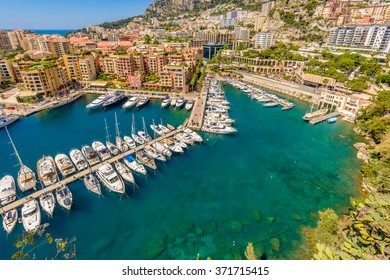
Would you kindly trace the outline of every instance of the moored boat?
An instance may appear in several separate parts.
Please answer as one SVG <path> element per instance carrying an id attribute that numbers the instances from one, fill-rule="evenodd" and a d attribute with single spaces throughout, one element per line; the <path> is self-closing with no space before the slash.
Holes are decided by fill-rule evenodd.
<path id="1" fill-rule="evenodd" d="M 176 106 L 175 104 L 176 108 L 177 108 L 179 109 L 183 107 L 185 103 L 186 102 L 184 98 L 180 98 L 176 100 Z"/>
<path id="2" fill-rule="evenodd" d="M 86 175 L 83 180 L 84 184 L 88 190 L 95 193 L 99 195 L 101 195 L 101 189 L 99 180 L 91 173 L 87 175 Z"/>
<path id="3" fill-rule="evenodd" d="M 10 234 L 13 230 L 15 227 L 18 220 L 18 214 L 17 209 L 12 209 L 4 214 L 3 217 L 3 221 L 2 223 L 3 227 L 7 233 L 8 234 Z"/>
<path id="4" fill-rule="evenodd" d="M 303 116 L 303 118 L 305 121 L 309 121 L 317 117 L 319 117 L 325 115 L 328 111 L 328 110 L 326 107 L 325 109 L 321 109 L 313 112 L 307 113 Z"/>
<path id="5" fill-rule="evenodd" d="M 124 139 L 125 143 L 129 146 L 130 149 L 132 149 L 136 148 L 136 144 L 134 140 L 129 136 L 126 136 L 125 134 Z"/>
<path id="6" fill-rule="evenodd" d="M 171 101 L 169 97 L 167 97 L 162 101 L 161 106 L 161 108 L 166 108 L 170 106 Z"/>
<path id="7" fill-rule="evenodd" d="M 197 133 L 189 128 L 184 128 L 183 131 L 189 135 L 190 135 L 191 138 L 196 142 L 202 142 L 203 140 L 201 136 Z"/>
<path id="8" fill-rule="evenodd" d="M 104 186 L 105 186 L 111 191 L 123 194 L 125 192 L 125 188 L 124 184 L 122 180 L 117 173 L 110 164 L 107 163 L 100 167 L 98 169 L 96 173 L 99 179 L 100 179 Z"/>
<path id="9" fill-rule="evenodd" d="M 85 157 L 85 158 L 90 166 L 92 166 L 100 162 L 100 159 L 98 153 L 90 146 L 87 145 L 82 147 L 82 152 Z"/>
<path id="10" fill-rule="evenodd" d="M 19 116 L 15 115 L 6 115 L 1 117 L 0 118 L 0 128 L 6 127 L 7 126 L 11 124 L 19 119 Z"/>
<path id="11" fill-rule="evenodd" d="M 39 196 L 39 202 L 42 208 L 49 216 L 53 216 L 54 211 L 56 203 L 55 197 L 51 191 L 49 191 Z"/>
<path id="12" fill-rule="evenodd" d="M 149 168 L 155 170 L 157 169 L 157 166 L 153 158 L 149 157 L 144 151 L 140 150 L 141 151 L 136 152 L 136 157 L 139 162 Z"/>
<path id="13" fill-rule="evenodd" d="M 97 153 L 101 160 L 102 161 L 104 161 L 110 158 L 111 158 L 111 156 L 109 150 L 103 145 L 104 144 L 98 141 L 96 141 L 92 143 L 92 147 L 96 153 Z"/>
<path id="14" fill-rule="evenodd" d="M 335 123 L 337 121 L 338 117 L 333 117 L 331 118 L 330 118 L 326 121 L 329 123 Z"/>
<path id="15" fill-rule="evenodd" d="M 115 164 L 115 168 L 118 172 L 119 174 L 123 179 L 123 180 L 132 184 L 136 184 L 135 183 L 134 177 L 131 171 L 127 166 L 120 162 L 116 162 Z"/>
<path id="16" fill-rule="evenodd" d="M 150 99 L 147 97 L 141 97 L 138 101 L 136 105 L 136 108 L 141 108 L 145 106 L 149 101 Z"/>
<path id="17" fill-rule="evenodd" d="M 119 91 L 114 91 L 108 94 L 107 98 L 102 105 L 103 107 L 107 107 L 109 106 L 117 103 L 124 99 L 125 97 L 124 93 Z"/>
<path id="18" fill-rule="evenodd" d="M 147 174 L 147 172 L 144 166 L 138 162 L 134 156 L 130 154 L 124 157 L 124 162 L 131 170 L 140 174 L 145 175 Z"/>
<path id="19" fill-rule="evenodd" d="M 69 157 L 64 154 L 59 154 L 55 156 L 55 161 L 58 168 L 62 176 L 65 177 L 76 172 L 76 169 L 73 164 L 69 158 Z"/>
<path id="20" fill-rule="evenodd" d="M 58 178 L 56 166 L 54 160 L 51 156 L 43 156 L 37 163 L 37 168 L 38 176 L 39 180 L 43 183 L 44 186 L 48 186 L 57 182 Z"/>
<path id="21" fill-rule="evenodd" d="M 21 211 L 22 221 L 24 227 L 27 232 L 35 232 L 40 225 L 41 221 L 41 216 L 40 209 L 38 203 L 35 199 L 32 199 L 24 204 Z"/>
<path id="22" fill-rule="evenodd" d="M 110 96 L 102 95 L 100 96 L 87 105 L 86 104 L 86 109 L 93 110 L 93 109 L 97 109 L 101 108 L 106 101 L 109 97 Z"/>
<path id="23" fill-rule="evenodd" d="M 88 167 L 88 163 L 87 161 L 80 150 L 76 149 L 72 149 L 70 152 L 70 157 L 73 163 L 78 171 L 81 171 L 87 168 Z"/>
<path id="24" fill-rule="evenodd" d="M 133 97 L 129 98 L 127 102 L 122 106 L 122 108 L 127 109 L 131 109 L 135 107 L 139 99 L 138 97 Z"/>
<path id="25" fill-rule="evenodd" d="M 73 199 L 72 194 L 68 187 L 66 185 L 61 187 L 56 190 L 56 198 L 60 206 L 67 210 L 70 210 L 72 205 Z"/>
<path id="26" fill-rule="evenodd" d="M 189 100 L 189 102 L 188 100 L 185 106 L 185 109 L 189 111 L 193 108 L 194 102 L 193 100 Z"/>

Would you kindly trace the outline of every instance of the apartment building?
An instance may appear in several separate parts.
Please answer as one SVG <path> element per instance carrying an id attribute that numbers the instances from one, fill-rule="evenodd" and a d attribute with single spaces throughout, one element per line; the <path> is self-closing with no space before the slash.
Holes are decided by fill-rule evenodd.
<path id="1" fill-rule="evenodd" d="M 145 57 L 145 61 L 146 71 L 148 73 L 155 73 L 159 75 L 160 75 L 163 70 L 163 68 L 168 62 L 167 56 L 163 55 L 149 55 Z"/>
<path id="2" fill-rule="evenodd" d="M 7 31 L 0 30 L 0 50 L 6 50 L 8 51 L 13 50 L 9 36 Z"/>
<path id="3" fill-rule="evenodd" d="M 199 32 L 197 33 L 196 34 L 196 39 L 199 40 L 205 41 L 209 43 L 232 43 L 232 42 L 235 38 L 235 34 L 230 32 Z"/>
<path id="4" fill-rule="evenodd" d="M 249 38 L 249 30 L 246 28 L 241 27 L 237 26 L 234 28 L 235 38 L 237 40 L 248 40 Z"/>
<path id="5" fill-rule="evenodd" d="M 55 94 L 69 85 L 70 81 L 65 67 L 60 66 L 56 65 L 57 66 L 42 68 L 38 68 L 38 67 L 27 69 L 22 70 L 21 73 L 22 80 L 24 84 L 25 90 L 31 94 L 36 95 L 44 95 Z"/>
<path id="6" fill-rule="evenodd" d="M 370 97 L 366 95 L 362 94 L 356 94 L 348 95 L 335 91 L 322 90 L 318 105 L 322 108 L 328 108 L 331 110 L 335 110 L 340 112 L 346 115 L 355 117 L 357 112 L 367 107 L 370 103 Z"/>
<path id="7" fill-rule="evenodd" d="M 79 57 L 74 55 L 66 55 L 62 58 L 64 58 L 64 64 L 67 70 L 68 75 L 71 80 L 80 81 L 82 80 L 82 76 L 79 61 Z"/>
<path id="8" fill-rule="evenodd" d="M 270 48 L 274 43 L 275 39 L 275 38 L 274 34 L 266 32 L 261 32 L 257 34 L 255 38 L 255 48 L 266 49 Z"/>
<path id="9" fill-rule="evenodd" d="M 7 82 L 12 80 L 16 81 L 16 78 L 12 64 L 9 60 L 4 59 L 0 59 L 0 83 L 3 82 Z"/>
<path id="10" fill-rule="evenodd" d="M 88 56 L 80 57 L 79 59 L 79 63 L 81 74 L 81 80 L 84 81 L 92 81 L 96 79 L 97 77 L 97 70 L 95 64 L 95 58 L 91 55 L 86 55 Z"/>
<path id="11" fill-rule="evenodd" d="M 371 49 L 378 51 L 382 53 L 389 53 L 390 49 L 390 25 L 353 25 L 339 28 L 335 28 L 330 31 L 329 44 L 333 45 L 342 46 L 348 46 L 364 48 Z"/>

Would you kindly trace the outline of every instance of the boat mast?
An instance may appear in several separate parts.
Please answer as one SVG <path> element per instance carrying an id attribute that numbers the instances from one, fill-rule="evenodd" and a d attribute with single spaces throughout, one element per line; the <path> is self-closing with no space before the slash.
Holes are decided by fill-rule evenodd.
<path id="1" fill-rule="evenodd" d="M 117 119 L 117 115 L 115 111 L 115 119 L 116 129 L 116 133 L 117 137 L 120 137 L 119 124 Z"/>
<path id="2" fill-rule="evenodd" d="M 145 133 L 147 133 L 145 121 L 143 116 L 142 118 L 143 124 L 143 129 Z"/>
<path id="3" fill-rule="evenodd" d="M 134 134 L 135 130 L 134 113 L 133 112 L 132 117 L 132 127 L 131 134 Z"/>
<path id="4" fill-rule="evenodd" d="M 15 145 L 14 144 L 14 143 L 8 131 L 7 127 L 6 125 L 5 129 L 7 133 L 11 143 L 14 150 L 14 154 L 15 154 L 18 160 L 21 167 L 23 166 L 22 159 L 21 161 L 20 155 L 19 155 Z"/>
<path id="5" fill-rule="evenodd" d="M 104 119 L 105 123 L 105 125 L 106 135 L 107 133 L 106 137 L 106 141 L 109 142 L 110 142 L 110 137 L 107 124 L 106 118 Z"/>

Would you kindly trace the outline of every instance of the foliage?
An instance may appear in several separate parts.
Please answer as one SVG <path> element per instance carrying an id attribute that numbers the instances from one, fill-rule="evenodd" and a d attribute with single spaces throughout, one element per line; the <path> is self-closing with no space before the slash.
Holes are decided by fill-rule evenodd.
<path id="1" fill-rule="evenodd" d="M 113 74 L 100 73 L 97 80 L 106 81 L 112 81 L 116 79 L 117 79 L 117 75 Z"/>
<path id="2" fill-rule="evenodd" d="M 254 247 L 252 242 L 249 242 L 244 253 L 247 260 L 257 260 L 257 257 L 254 251 Z"/>
<path id="3" fill-rule="evenodd" d="M 19 236 L 15 241 L 14 246 L 17 250 L 12 256 L 11 258 L 15 260 L 28 259 L 35 259 L 39 248 L 43 246 L 47 246 L 51 247 L 55 245 L 55 256 L 47 256 L 46 258 L 50 257 L 52 259 L 75 259 L 77 254 L 75 243 L 77 239 L 74 237 L 70 239 L 68 238 L 64 239 L 62 238 L 54 239 L 50 233 L 44 233 L 44 225 L 42 225 L 37 231 L 33 232 L 25 232 Z"/>
<path id="4" fill-rule="evenodd" d="M 149 75 L 146 77 L 146 80 L 153 83 L 157 83 L 160 79 L 160 77 L 155 73 L 153 73 Z"/>
<path id="5" fill-rule="evenodd" d="M 144 44 L 150 44 L 151 42 L 151 37 L 148 35 L 147 34 L 144 38 Z"/>
<path id="6" fill-rule="evenodd" d="M 357 79 L 351 80 L 348 82 L 348 86 L 354 91 L 358 91 L 361 92 L 367 89 L 368 87 L 368 85 L 365 79 L 363 78 L 359 78 Z"/>
<path id="7" fill-rule="evenodd" d="M 196 88 L 200 89 L 202 85 L 204 77 L 204 74 L 203 59 L 198 59 L 196 64 L 196 68 L 194 73 L 192 76 L 189 84 L 192 90 Z"/>
<path id="8" fill-rule="evenodd" d="M 269 59 L 286 60 L 293 60 L 304 61 L 308 59 L 298 54 L 293 53 L 297 48 L 296 46 L 292 44 L 278 43 L 275 47 L 261 51 L 253 50 L 253 49 L 245 51 L 243 55 L 244 57 L 251 58 Z"/>
<path id="9" fill-rule="evenodd" d="M 388 130 L 389 132 L 390 119 L 386 116 L 390 114 L 390 91 L 381 91 L 369 106 L 361 112 L 357 119 L 357 123 L 360 130 L 370 135 L 376 143 L 380 143 L 383 135 L 385 135 Z"/>
<path id="10" fill-rule="evenodd" d="M 97 26 L 103 27 L 107 29 L 119 29 L 125 27 L 131 22 L 133 21 L 134 17 L 130 17 L 130 18 L 121 19 L 116 21 L 110 22 L 105 22 Z"/>
<path id="11" fill-rule="evenodd" d="M 317 224 L 317 227 L 315 231 L 315 236 L 317 240 L 321 240 L 324 244 L 330 245 L 334 243 L 335 241 L 336 235 L 339 228 L 338 225 L 338 217 L 336 213 L 335 213 L 333 209 L 327 209 L 323 212 L 319 211 L 319 220 Z"/>
<path id="12" fill-rule="evenodd" d="M 4 50 L 0 50 L 0 58 L 7 59 L 11 59 L 15 58 L 16 55 L 23 53 L 23 51 L 17 50 L 8 51 Z"/>
<path id="13" fill-rule="evenodd" d="M 240 42 L 238 46 L 237 47 L 237 51 L 240 51 L 248 49 L 247 48 L 244 44 Z"/>

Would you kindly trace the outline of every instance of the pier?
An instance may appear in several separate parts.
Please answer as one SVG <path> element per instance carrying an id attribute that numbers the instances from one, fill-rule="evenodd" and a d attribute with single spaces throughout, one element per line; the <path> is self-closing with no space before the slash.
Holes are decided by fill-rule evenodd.
<path id="1" fill-rule="evenodd" d="M 200 96 L 195 99 L 195 102 L 192 109 L 191 114 L 187 122 L 187 126 L 192 129 L 196 130 L 200 130 L 202 126 L 203 122 L 205 109 L 206 105 L 207 96 L 210 84 L 210 80 L 206 80 L 206 81 L 202 88 Z"/>
<path id="2" fill-rule="evenodd" d="M 97 170 L 97 169 L 105 164 L 110 163 L 110 164 L 118 161 L 122 159 L 129 154 L 133 154 L 143 149 L 146 145 L 150 145 L 154 143 L 162 140 L 169 137 L 173 136 L 182 131 L 182 129 L 178 128 L 164 135 L 152 140 L 145 144 L 140 145 L 135 148 L 125 152 L 92 166 L 90 169 L 86 169 L 77 173 L 64 178 L 60 181 L 53 184 L 49 186 L 36 191 L 32 193 L 25 197 L 21 198 L 6 205 L 0 208 L 0 216 L 11 210 L 17 208 L 21 206 L 25 203 L 33 199 L 38 199 L 42 194 L 53 191 L 57 189 L 62 186 L 72 183 L 77 180 L 81 179 L 88 174 Z"/>
<path id="3" fill-rule="evenodd" d="M 332 112 L 334 113 L 325 114 L 327 115 L 320 116 L 311 120 L 310 119 L 310 124 L 314 125 L 320 122 L 327 120 L 327 119 L 341 115 L 341 113 L 339 112 Z"/>

